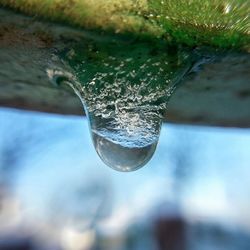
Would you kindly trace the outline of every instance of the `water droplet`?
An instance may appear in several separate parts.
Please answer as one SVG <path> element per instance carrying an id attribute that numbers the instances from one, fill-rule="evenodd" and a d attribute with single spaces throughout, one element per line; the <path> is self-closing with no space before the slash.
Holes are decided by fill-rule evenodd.
<path id="1" fill-rule="evenodd" d="M 104 116 L 95 116 L 92 112 L 89 115 L 91 131 L 94 145 L 98 154 L 105 164 L 116 170 L 125 172 L 136 170 L 143 166 L 150 160 L 154 153 L 158 142 L 161 125 L 161 116 L 158 111 L 146 111 L 143 109 L 127 110 L 124 107 L 118 111 L 110 112 L 108 117 Z"/>
<path id="2" fill-rule="evenodd" d="M 63 60 L 68 62 L 69 67 L 77 78 L 66 81 L 75 91 L 82 101 L 89 121 L 92 138 L 96 151 L 105 164 L 114 169 L 120 171 L 134 171 L 145 165 L 152 157 L 155 151 L 159 138 L 161 127 L 163 114 L 166 109 L 167 103 L 177 84 L 181 78 L 191 67 L 191 61 L 189 55 L 185 52 L 177 50 L 175 54 L 172 47 L 169 54 L 165 44 L 155 46 L 152 44 L 128 42 L 106 43 L 102 40 L 101 42 L 95 41 L 87 41 L 88 45 L 74 48 L 75 54 L 74 60 L 66 56 L 61 55 Z M 90 48 L 93 47 L 100 52 L 97 57 Z"/>
<path id="3" fill-rule="evenodd" d="M 92 131 L 92 134 L 95 147 L 98 154 L 105 164 L 116 170 L 126 172 L 133 171 L 138 169 L 145 165 L 151 158 L 154 154 L 157 143 L 157 141 L 149 145 L 142 147 L 127 147 L 117 143 L 113 142 L 98 134 Z"/>

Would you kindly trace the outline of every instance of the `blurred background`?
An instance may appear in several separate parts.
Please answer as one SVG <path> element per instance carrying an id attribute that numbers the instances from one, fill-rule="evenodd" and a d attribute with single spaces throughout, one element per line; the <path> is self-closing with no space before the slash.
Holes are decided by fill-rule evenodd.
<path id="1" fill-rule="evenodd" d="M 64 116 L 14 110 L 1 108 L 0 113 L 0 249 L 65 250 L 222 250 L 250 250 L 250 129 L 238 129 L 186 126 L 167 124 L 163 125 L 158 147 L 152 160 L 143 168 L 135 172 L 127 173 L 116 172 L 103 164 L 97 155 L 91 141 L 86 117 Z"/>

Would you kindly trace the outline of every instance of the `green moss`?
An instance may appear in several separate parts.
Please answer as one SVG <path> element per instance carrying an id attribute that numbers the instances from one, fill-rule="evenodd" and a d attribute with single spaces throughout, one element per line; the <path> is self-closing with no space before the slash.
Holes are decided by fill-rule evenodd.
<path id="1" fill-rule="evenodd" d="M 250 51 L 250 1 L 242 0 L 181 0 L 177 1 L 169 0 L 139 0 L 135 1 L 131 0 L 0 0 L 0 5 L 13 8 L 25 13 L 56 21 L 63 22 L 84 28 L 111 31 L 117 33 L 129 33 L 163 38 L 170 42 L 186 44 L 190 46 L 207 45 L 225 48 L 240 48 Z"/>
<path id="2" fill-rule="evenodd" d="M 215 0 L 207 0 L 203 1 L 199 0 L 181 0 L 177 1 L 165 0 L 149 0 L 148 2 L 152 13 L 148 17 L 154 21 L 177 41 L 191 45 L 212 45 L 225 48 L 230 47 L 249 47 L 250 23 L 250 2 L 243 0 L 225 0 L 221 1 Z"/>

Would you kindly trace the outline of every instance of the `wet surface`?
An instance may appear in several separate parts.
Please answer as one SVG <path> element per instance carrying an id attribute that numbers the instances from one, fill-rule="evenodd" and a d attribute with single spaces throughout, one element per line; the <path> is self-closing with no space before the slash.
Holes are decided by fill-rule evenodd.
<path id="1" fill-rule="evenodd" d="M 75 114 L 82 115 L 82 107 L 78 98 L 69 89 L 53 88 L 47 76 L 46 69 L 51 66 L 51 59 L 54 66 L 62 66 L 53 57 L 54 52 L 73 47 L 80 43 L 84 45 L 87 34 L 82 31 L 48 23 L 39 21 L 32 18 L 1 9 L 0 12 L 1 23 L 0 30 L 1 30 L 0 43 L 1 50 L 0 57 L 1 64 L 0 73 L 0 105 L 25 109 L 64 114 Z M 249 112 L 250 99 L 245 93 L 242 99 L 242 92 L 247 93 L 249 90 L 249 54 L 239 53 L 230 53 L 221 60 L 202 67 L 201 72 L 191 79 L 186 79 L 182 87 L 177 90 L 169 103 L 168 113 L 165 118 L 170 122 L 191 124 L 195 124 L 243 127 L 250 127 Z M 11 29 L 3 29 L 7 24 Z"/>

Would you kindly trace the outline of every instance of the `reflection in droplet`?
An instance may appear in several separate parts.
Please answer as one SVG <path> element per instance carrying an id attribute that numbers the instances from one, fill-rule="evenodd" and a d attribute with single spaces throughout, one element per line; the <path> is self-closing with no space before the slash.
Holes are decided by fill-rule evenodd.
<path id="1" fill-rule="evenodd" d="M 76 93 L 81 99 L 85 109 L 86 114 L 89 120 L 90 128 L 93 141 L 96 151 L 105 164 L 119 171 L 132 171 L 138 169 L 146 164 L 150 160 L 154 153 L 158 142 L 162 122 L 162 118 L 167 106 L 167 103 L 177 84 L 185 73 L 190 69 L 191 65 L 190 54 L 186 52 L 171 48 L 167 48 L 165 44 L 153 44 L 117 41 L 109 42 L 94 40 L 89 39 L 84 46 L 74 47 L 75 54 L 69 58 L 66 53 L 62 56 L 68 67 L 72 69 L 72 78 L 69 73 L 65 82 L 73 88 Z M 58 77 L 49 77 L 53 79 L 64 79 L 62 76 Z M 54 74 L 49 71 L 51 76 Z"/>
<path id="2" fill-rule="evenodd" d="M 159 137 L 161 125 L 161 116 L 158 111 L 147 111 L 142 108 L 134 110 L 128 110 L 124 109 L 114 113 L 108 117 L 96 117 L 91 114 L 89 116 L 93 141 L 98 154 L 105 164 L 119 171 L 133 171 L 145 165 L 152 157 L 156 148 Z"/>
<path id="3" fill-rule="evenodd" d="M 136 170 L 143 166 L 150 160 L 154 153 L 157 143 L 157 141 L 151 144 L 145 146 L 139 147 L 127 147 L 120 144 L 116 142 L 111 141 L 100 135 L 92 131 L 92 135 L 95 147 L 98 154 L 105 164 L 116 170 L 125 172 L 132 171 Z"/>

